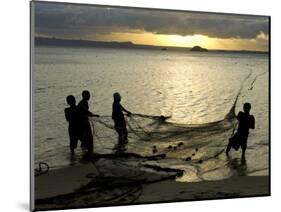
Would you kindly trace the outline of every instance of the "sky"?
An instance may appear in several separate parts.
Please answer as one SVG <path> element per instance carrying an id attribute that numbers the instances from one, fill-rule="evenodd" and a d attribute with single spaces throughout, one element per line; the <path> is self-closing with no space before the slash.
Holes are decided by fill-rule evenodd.
<path id="1" fill-rule="evenodd" d="M 149 10 L 145 9 L 125 8 L 90 6 L 70 4 L 47 3 L 35 2 L 35 34 L 36 36 L 86 40 L 105 41 L 131 42 L 138 44 L 161 46 L 192 47 L 198 45 L 202 47 L 210 49 L 241 50 L 268 51 L 268 30 L 269 26 L 268 17 L 260 16 L 235 15 L 227 14 L 204 13 L 180 11 Z"/>

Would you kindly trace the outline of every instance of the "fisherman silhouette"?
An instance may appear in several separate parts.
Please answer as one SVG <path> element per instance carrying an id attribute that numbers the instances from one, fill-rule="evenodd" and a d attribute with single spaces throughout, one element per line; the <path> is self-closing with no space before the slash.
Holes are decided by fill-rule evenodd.
<path id="1" fill-rule="evenodd" d="M 94 148 L 93 141 L 93 137 L 90 123 L 88 117 L 98 117 L 100 116 L 89 111 L 89 107 L 88 102 L 90 98 L 90 92 L 86 90 L 85 89 L 82 93 L 82 100 L 79 102 L 78 107 L 78 111 L 79 111 L 81 131 L 81 139 L 82 143 L 81 147 L 85 148 L 88 150 L 88 154 L 94 153 L 93 152 L 93 146 Z"/>
<path id="2" fill-rule="evenodd" d="M 76 150 L 79 137 L 79 129 L 78 110 L 76 104 L 75 97 L 72 95 L 70 95 L 66 97 L 66 100 L 67 104 L 71 107 L 65 108 L 64 113 L 65 113 L 65 117 L 69 124 L 68 129 L 69 136 L 70 142 L 70 146 L 71 154 L 74 155 L 74 150 L 75 148 Z"/>
<path id="3" fill-rule="evenodd" d="M 128 141 L 128 134 L 126 126 L 126 122 L 124 116 L 123 111 L 127 113 L 128 116 L 132 115 L 130 114 L 132 113 L 128 111 L 120 104 L 121 100 L 121 95 L 118 93 L 114 93 L 113 96 L 114 101 L 112 107 L 112 118 L 114 121 L 114 125 L 115 129 L 118 134 L 118 143 L 120 144 L 127 143 Z"/>
<path id="4" fill-rule="evenodd" d="M 247 147 L 247 142 L 249 133 L 249 129 L 255 129 L 255 119 L 253 115 L 250 115 L 251 105 L 250 103 L 245 103 L 243 107 L 244 112 L 241 111 L 239 112 L 237 117 L 236 117 L 238 120 L 238 129 L 236 133 L 229 139 L 229 142 L 226 151 L 227 156 L 231 148 L 233 148 L 236 150 L 238 150 L 241 145 L 242 153 L 242 161 L 245 161 L 245 155 Z"/>

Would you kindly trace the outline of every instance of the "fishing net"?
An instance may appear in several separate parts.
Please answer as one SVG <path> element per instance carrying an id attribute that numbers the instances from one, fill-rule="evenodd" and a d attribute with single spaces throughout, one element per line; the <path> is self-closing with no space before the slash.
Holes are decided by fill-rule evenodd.
<path id="1" fill-rule="evenodd" d="M 252 72 L 248 72 L 250 73 L 245 77 L 231 106 L 228 112 L 223 119 L 214 122 L 202 124 L 179 124 L 170 122 L 170 116 L 154 115 L 141 114 L 133 113 L 129 116 L 125 116 L 127 127 L 129 143 L 134 145 L 139 149 L 144 149 L 144 145 L 151 144 L 162 142 L 163 143 L 182 141 L 189 143 L 187 145 L 195 147 L 198 146 L 204 146 L 205 144 L 214 145 L 214 143 L 208 144 L 211 140 L 221 141 L 219 145 L 224 148 L 227 139 L 234 133 L 234 129 L 237 122 L 235 115 L 235 111 L 236 105 L 241 93 L 251 91 L 255 82 L 258 78 L 266 73 L 265 72 L 252 77 Z M 107 144 L 118 141 L 118 135 L 114 127 L 114 122 L 110 116 L 102 116 L 90 118 L 91 123 L 96 143 L 102 148 L 106 148 L 110 149 L 112 145 Z M 250 87 L 244 90 L 244 84 Z M 134 152 L 138 152 L 135 149 Z"/>

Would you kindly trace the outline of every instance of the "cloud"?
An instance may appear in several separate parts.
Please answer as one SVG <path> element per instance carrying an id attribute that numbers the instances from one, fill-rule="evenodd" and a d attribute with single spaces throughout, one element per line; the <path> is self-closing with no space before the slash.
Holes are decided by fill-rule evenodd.
<path id="1" fill-rule="evenodd" d="M 117 32 L 139 32 L 141 31 L 167 35 L 169 34 L 186 36 L 189 35 L 200 34 L 215 38 L 236 38 L 253 39 L 262 34 L 268 38 L 268 18 L 260 16 L 233 15 L 205 13 L 183 12 L 160 11 L 154 10 L 133 9 L 125 8 L 110 8 L 91 6 L 72 5 L 68 4 L 42 3 L 35 3 L 35 33 L 40 34 L 57 37 L 83 38 L 90 34 L 95 34 L 99 35 Z"/>

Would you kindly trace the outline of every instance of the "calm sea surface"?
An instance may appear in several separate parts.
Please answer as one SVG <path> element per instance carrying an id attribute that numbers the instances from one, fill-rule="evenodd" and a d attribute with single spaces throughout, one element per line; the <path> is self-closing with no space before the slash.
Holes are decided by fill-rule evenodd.
<path id="1" fill-rule="evenodd" d="M 154 138 L 149 141 L 129 137 L 128 152 L 133 152 L 143 155 L 152 155 L 151 149 L 153 145 L 157 145 L 158 153 L 167 153 L 167 145 L 176 145 L 180 142 L 184 143 L 183 147 L 173 152 L 169 152 L 167 158 L 153 163 L 163 166 L 180 168 L 186 171 L 184 176 L 177 180 L 182 181 L 214 180 L 226 178 L 235 175 L 268 175 L 269 116 L 268 89 L 268 55 L 258 54 L 216 53 L 182 52 L 172 51 L 87 48 L 35 47 L 35 63 L 33 71 L 33 121 L 35 164 L 41 161 L 48 162 L 51 167 L 57 168 L 71 164 L 68 139 L 67 124 L 64 115 L 64 110 L 67 106 L 65 99 L 70 93 L 76 97 L 76 101 L 80 102 L 82 90 L 88 90 L 92 93 L 89 105 L 92 112 L 102 115 L 102 119 L 111 124 L 112 96 L 113 92 L 119 92 L 122 97 L 122 105 L 131 112 L 155 116 L 163 115 L 172 117 L 168 120 L 174 131 L 179 126 L 203 126 L 207 123 L 223 120 L 233 105 L 240 88 L 242 89 L 235 108 L 236 115 L 242 108 L 244 102 L 250 102 L 252 106 L 251 113 L 256 117 L 256 129 L 251 131 L 248 141 L 247 164 L 240 165 L 240 152 L 231 152 L 231 160 L 221 153 L 213 158 L 209 156 L 224 149 L 233 129 L 228 127 L 222 128 L 222 133 L 214 133 L 210 130 L 202 134 L 198 131 L 182 134 L 163 140 Z M 99 128 L 97 123 L 95 134 L 95 153 L 110 153 L 117 142 L 117 136 L 112 129 Z M 187 163 L 184 158 L 193 154 L 195 148 L 199 149 L 191 162 Z M 139 119 L 137 123 L 132 120 L 132 124 L 141 125 L 143 120 Z M 196 163 L 199 159 L 207 159 L 203 164 Z M 79 147 L 76 154 L 82 154 Z"/>

